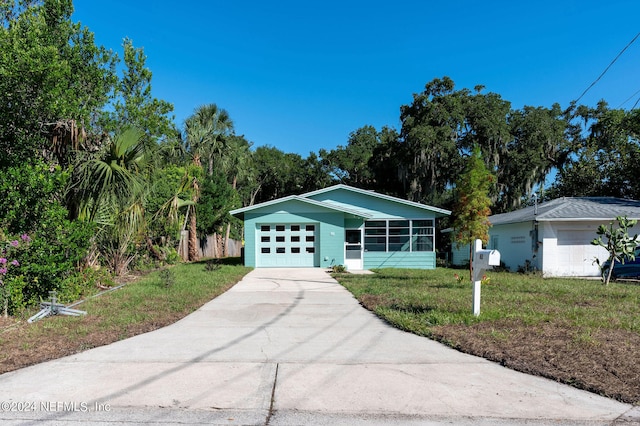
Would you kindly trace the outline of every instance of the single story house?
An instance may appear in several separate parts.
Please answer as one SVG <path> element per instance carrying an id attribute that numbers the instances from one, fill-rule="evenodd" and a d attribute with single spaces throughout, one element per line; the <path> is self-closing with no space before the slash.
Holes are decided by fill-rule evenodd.
<path id="1" fill-rule="evenodd" d="M 336 265 L 343 265 L 352 270 L 393 267 L 436 269 L 435 224 L 436 219 L 449 215 L 450 211 L 341 184 L 299 195 L 294 195 L 234 210 L 229 213 L 244 221 L 245 265 L 255 267 L 330 267 Z"/>
<path id="2" fill-rule="evenodd" d="M 603 224 L 607 225 L 619 216 L 626 216 L 631 219 L 640 219 L 640 201 L 608 197 L 563 197 L 507 213 L 494 215 L 489 217 L 492 226 L 489 231 L 489 241 L 488 248 L 500 251 L 502 261 L 509 270 L 514 271 L 525 269 L 541 271 L 544 276 L 572 276 L 577 277 L 600 276 L 600 271 L 595 259 L 605 262 L 609 255 L 604 248 L 590 244 L 596 238 L 598 227 Z M 453 253 L 454 264 L 468 264 L 468 246 Z"/>

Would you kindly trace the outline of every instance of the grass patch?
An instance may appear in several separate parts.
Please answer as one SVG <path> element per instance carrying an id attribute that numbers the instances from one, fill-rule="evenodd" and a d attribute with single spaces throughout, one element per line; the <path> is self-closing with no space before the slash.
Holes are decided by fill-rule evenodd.
<path id="1" fill-rule="evenodd" d="M 81 317 L 55 316 L 29 324 L 25 323 L 28 316 L 35 314 L 36 310 L 25 312 L 21 322 L 14 319 L 3 320 L 0 330 L 0 374 L 47 360 L 69 355 L 91 348 L 107 344 L 171 324 L 199 308 L 205 303 L 229 289 L 252 269 L 240 265 L 239 258 L 218 262 L 219 267 L 212 269 L 207 267 L 207 261 L 177 265 L 167 270 L 155 271 L 127 284 L 122 288 L 88 300 L 74 308 L 87 311 L 88 315 Z"/>
<path id="2" fill-rule="evenodd" d="M 487 358 L 518 370 L 550 378 L 629 403 L 640 404 L 640 365 L 636 359 L 640 349 L 640 285 L 614 283 L 606 287 L 596 280 L 549 278 L 503 272 L 489 272 L 490 283 L 482 286 L 481 313 L 478 318 L 472 315 L 472 287 L 468 278 L 459 283 L 454 274 L 464 274 L 459 270 L 440 268 L 433 270 L 378 269 L 374 275 L 339 274 L 335 276 L 365 307 L 400 329 L 435 339 L 462 351 Z"/>

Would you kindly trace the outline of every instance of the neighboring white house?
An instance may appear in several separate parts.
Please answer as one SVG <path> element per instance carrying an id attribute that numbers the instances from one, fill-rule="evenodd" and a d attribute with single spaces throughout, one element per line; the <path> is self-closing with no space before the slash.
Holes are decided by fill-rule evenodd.
<path id="1" fill-rule="evenodd" d="M 514 272 L 521 268 L 527 268 L 542 271 L 543 276 L 573 276 L 577 277 L 598 276 L 600 272 L 598 265 L 594 262 L 597 257 L 602 263 L 608 257 L 605 249 L 590 243 L 597 236 L 596 232 L 600 224 L 608 224 L 618 216 L 626 216 L 632 219 L 640 219 L 640 201 L 606 197 L 565 197 L 531 206 L 512 212 L 490 216 L 489 220 L 493 225 L 488 232 L 490 237 L 488 248 L 499 250 L 505 266 Z M 453 263 L 463 265 L 468 261 L 468 246 L 457 249 L 453 243 Z M 632 228 L 632 232 L 640 233 L 640 229 L 636 230 Z"/>

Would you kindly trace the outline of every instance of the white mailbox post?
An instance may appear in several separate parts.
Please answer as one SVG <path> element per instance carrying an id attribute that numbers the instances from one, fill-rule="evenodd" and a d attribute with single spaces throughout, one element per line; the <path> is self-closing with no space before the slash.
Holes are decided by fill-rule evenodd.
<path id="1" fill-rule="evenodd" d="M 486 250 L 482 249 L 482 241 L 478 238 L 475 242 L 475 248 L 472 266 L 473 272 L 473 312 L 474 316 L 479 316 L 480 312 L 481 279 L 485 271 L 495 266 L 500 266 L 500 253 L 496 250 Z"/>

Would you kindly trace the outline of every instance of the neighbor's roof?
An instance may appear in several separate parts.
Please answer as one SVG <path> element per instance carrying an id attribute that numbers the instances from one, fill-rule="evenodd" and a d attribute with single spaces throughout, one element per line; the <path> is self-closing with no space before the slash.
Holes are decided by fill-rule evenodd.
<path id="1" fill-rule="evenodd" d="M 329 203 L 322 202 L 296 195 L 289 196 L 273 200 L 242 208 L 233 210 L 228 213 L 240 219 L 244 219 L 244 213 L 250 211 L 256 210 L 265 207 L 282 203 L 288 201 L 297 201 L 308 204 L 323 207 L 332 210 L 351 214 L 358 217 L 368 218 L 372 215 L 341 206 Z"/>
<path id="2" fill-rule="evenodd" d="M 536 220 L 541 221 L 610 221 L 619 216 L 626 216 L 631 219 L 640 219 L 640 201 L 610 197 L 563 197 L 546 202 L 541 203 L 536 206 L 529 206 L 519 210 L 507 213 L 490 216 L 489 219 L 492 225 L 510 224 Z"/>

